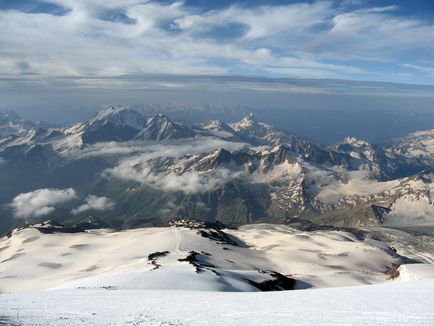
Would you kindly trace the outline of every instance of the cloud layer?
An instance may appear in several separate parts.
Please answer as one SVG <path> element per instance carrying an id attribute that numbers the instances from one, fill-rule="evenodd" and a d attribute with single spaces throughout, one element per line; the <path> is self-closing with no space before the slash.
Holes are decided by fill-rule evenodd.
<path id="1" fill-rule="evenodd" d="M 58 205 L 72 200 L 77 198 L 77 195 L 73 188 L 61 189 L 47 189 L 41 189 L 26 193 L 20 194 L 14 198 L 11 204 L 15 217 L 20 218 L 41 217 L 52 213 Z"/>
<path id="2" fill-rule="evenodd" d="M 179 191 L 190 194 L 207 192 L 218 188 L 233 180 L 242 176 L 242 172 L 234 172 L 227 169 L 221 168 L 217 170 L 209 172 L 189 172 L 182 174 L 178 174 L 174 172 L 164 173 L 156 173 L 152 172 L 152 166 L 145 157 L 139 164 L 136 160 L 126 160 L 120 165 L 107 172 L 112 176 L 123 180 L 134 181 L 149 185 L 164 191 L 176 192 Z"/>
<path id="3" fill-rule="evenodd" d="M 108 178 L 116 178 L 128 181 L 133 181 L 149 185 L 164 191 L 181 191 L 185 193 L 200 193 L 212 190 L 222 186 L 228 182 L 242 176 L 241 171 L 233 171 L 223 168 L 211 171 L 198 172 L 194 171 L 179 173 L 171 169 L 167 170 L 163 172 L 155 170 L 155 162 L 162 159 L 170 159 L 174 161 L 174 165 L 184 159 L 183 156 L 187 155 L 192 155 L 211 152 L 216 149 L 224 148 L 231 151 L 242 149 L 246 144 L 238 143 L 234 143 L 213 139 L 204 138 L 186 143 L 183 141 L 169 145 L 160 145 L 146 146 L 142 147 L 143 153 L 123 159 L 118 165 L 105 171 L 103 175 Z M 114 148 L 110 151 L 114 152 Z"/>
<path id="4" fill-rule="evenodd" d="M 88 77 L 119 76 L 127 74 L 157 74 L 222 75 L 251 75 L 326 78 L 343 78 L 373 80 L 433 82 L 434 23 L 421 18 L 402 15 L 397 6 L 375 7 L 367 5 L 362 1 L 319 1 L 278 5 L 244 6 L 236 3 L 216 9 L 189 5 L 181 1 L 162 2 L 135 0 L 88 1 L 80 0 L 45 0 L 35 2 L 55 7 L 50 10 L 0 10 L 0 72 L 5 76 L 51 76 Z"/>

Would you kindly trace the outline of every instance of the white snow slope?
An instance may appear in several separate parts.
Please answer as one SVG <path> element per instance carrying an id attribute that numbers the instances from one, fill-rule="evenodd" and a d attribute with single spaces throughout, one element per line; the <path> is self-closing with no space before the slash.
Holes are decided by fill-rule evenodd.
<path id="1" fill-rule="evenodd" d="M 336 288 L 276 292 L 248 293 L 176 291 L 128 290 L 79 290 L 55 291 L 27 294 L 0 295 L 0 325 L 2 320 L 7 325 L 162 325 L 340 325 L 434 325 L 434 280 L 426 280 L 402 283 Z"/>
<path id="2" fill-rule="evenodd" d="M 384 252 L 384 245 L 371 240 L 359 240 L 350 233 L 339 231 L 325 231 L 305 232 L 281 225 L 259 224 L 244 226 L 236 230 L 224 230 L 243 243 L 236 246 L 202 237 L 194 230 L 182 228 L 147 228 L 118 232 L 99 230 L 73 234 L 43 234 L 32 228 L 17 230 L 11 236 L 0 239 L 0 315 L 0 325 L 250 325 L 434 325 L 434 265 L 426 264 L 401 265 L 397 279 L 389 280 L 385 272 L 396 261 Z M 316 286 L 345 286 L 341 287 L 275 292 L 260 292 L 242 279 L 261 281 L 268 278 L 263 270 L 275 270 Z M 204 254 L 200 263 L 214 266 L 197 273 L 192 264 L 182 260 L 193 250 Z M 148 258 L 149 254 L 168 250 L 167 254 L 156 257 L 152 265 Z M 379 283 L 387 283 L 349 287 L 347 285 Z M 38 291 L 31 293 L 6 293 Z"/>
<path id="3" fill-rule="evenodd" d="M 275 271 L 299 280 L 301 288 L 306 283 L 315 287 L 345 286 L 386 282 L 389 277 L 388 271 L 398 264 L 397 258 L 389 255 L 384 244 L 371 240 L 359 240 L 351 233 L 340 231 L 303 232 L 284 225 L 256 224 L 244 226 L 236 230 L 224 230 L 242 242 L 239 246 L 224 244 L 198 235 L 196 230 L 169 227 L 136 229 L 118 232 L 107 230 L 95 230 L 84 233 L 67 234 L 63 233 L 41 234 L 38 230 L 31 228 L 14 231 L 11 237 L 0 239 L 0 292 L 24 292 L 51 289 L 115 287 L 119 289 L 139 289 L 225 291 L 259 291 L 245 280 L 261 282 L 271 278 L 264 271 Z M 195 266 L 184 260 L 192 251 L 199 253 L 200 262 L 210 267 L 197 274 Z M 168 253 L 154 259 L 159 268 L 149 262 L 148 255 L 164 251 Z"/>

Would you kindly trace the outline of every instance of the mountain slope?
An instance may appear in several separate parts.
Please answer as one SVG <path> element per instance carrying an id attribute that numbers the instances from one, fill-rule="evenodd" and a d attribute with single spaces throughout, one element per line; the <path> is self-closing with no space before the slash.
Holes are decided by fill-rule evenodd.
<path id="1" fill-rule="evenodd" d="M 57 228 L 47 231 L 49 226 L 45 223 L 16 230 L 8 237 L 0 239 L 0 262 L 0 274 L 6 277 L 0 283 L 0 291 L 24 292 L 48 289 L 93 289 L 97 288 L 134 289 L 233 291 L 250 292 L 276 290 L 288 290 L 296 288 L 355 285 L 387 282 L 388 278 L 386 272 L 405 260 L 381 242 L 363 239 L 349 232 L 336 230 L 319 230 L 312 232 L 301 231 L 288 226 L 264 224 L 245 226 L 236 230 L 207 228 L 199 223 L 176 227 L 145 228 L 121 231 L 94 229 L 87 231 Z M 291 258 L 301 251 L 306 252 L 297 262 Z M 324 259 L 318 260 L 319 255 Z"/>
<path id="2" fill-rule="evenodd" d="M 386 145 L 387 152 L 392 157 L 401 157 L 406 159 L 410 164 L 427 168 L 431 168 L 431 172 L 434 165 L 434 128 L 433 130 L 419 131 L 411 133 L 404 137 L 396 139 Z"/>

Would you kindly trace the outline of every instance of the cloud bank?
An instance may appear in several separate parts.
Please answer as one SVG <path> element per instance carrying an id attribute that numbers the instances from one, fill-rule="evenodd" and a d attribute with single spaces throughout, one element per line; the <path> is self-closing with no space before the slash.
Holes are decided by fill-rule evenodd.
<path id="1" fill-rule="evenodd" d="M 77 195 L 73 188 L 61 189 L 41 189 L 26 193 L 22 193 L 15 197 L 10 205 L 12 208 L 15 217 L 20 218 L 39 217 L 51 214 L 55 209 L 59 205 L 77 198 Z"/>
<path id="2" fill-rule="evenodd" d="M 214 190 L 237 178 L 243 176 L 243 172 L 234 172 L 223 168 L 215 170 L 211 172 L 187 172 L 182 174 L 178 174 L 174 172 L 164 173 L 156 173 L 152 172 L 152 167 L 146 159 L 137 165 L 136 160 L 125 161 L 120 165 L 108 171 L 107 174 L 122 180 L 138 182 L 149 185 L 164 191 L 175 192 L 180 191 L 188 194 L 201 193 Z"/>
<path id="3" fill-rule="evenodd" d="M 75 159 L 80 159 L 90 157 L 124 155 L 122 156 L 131 155 L 143 154 L 143 156 L 139 155 L 136 157 L 148 160 L 164 157 L 181 157 L 188 154 L 196 154 L 205 153 L 220 148 L 224 148 L 230 151 L 235 151 L 244 148 L 248 144 L 236 142 L 236 143 L 208 137 L 199 137 L 194 139 L 182 140 L 175 140 L 158 143 L 153 142 L 145 143 L 144 141 L 118 142 L 103 142 L 90 145 L 73 154 Z"/>
<path id="4" fill-rule="evenodd" d="M 103 176 L 110 178 L 115 178 L 128 181 L 133 181 L 149 185 L 164 191 L 174 192 L 179 191 L 190 194 L 195 193 L 202 193 L 216 189 L 233 180 L 242 177 L 243 173 L 239 171 L 232 171 L 228 169 L 222 168 L 216 170 L 199 172 L 195 171 L 182 172 L 178 172 L 174 169 L 170 168 L 163 171 L 158 171 L 158 164 L 165 160 L 169 160 L 173 161 L 172 167 L 176 167 L 176 164 L 185 159 L 184 155 L 194 155 L 211 152 L 216 149 L 223 148 L 232 151 L 242 149 L 246 144 L 238 143 L 233 143 L 220 140 L 204 138 L 190 142 L 186 144 L 182 141 L 175 144 L 163 145 L 159 144 L 147 147 L 143 147 L 143 153 L 122 160 L 118 165 L 103 172 Z"/>

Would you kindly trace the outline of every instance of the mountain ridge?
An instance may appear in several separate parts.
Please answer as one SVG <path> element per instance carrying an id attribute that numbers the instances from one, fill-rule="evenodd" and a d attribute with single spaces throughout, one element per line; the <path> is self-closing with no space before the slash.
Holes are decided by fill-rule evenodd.
<path id="1" fill-rule="evenodd" d="M 264 220 L 278 222 L 301 217 L 317 222 L 341 226 L 358 226 L 388 223 L 394 220 L 405 220 L 404 215 L 411 210 L 415 220 L 434 220 L 430 210 L 433 204 L 432 189 L 434 167 L 432 163 L 434 131 L 417 132 L 383 145 L 370 143 L 350 136 L 331 146 L 324 147 L 308 139 L 278 130 L 266 123 L 259 122 L 251 113 L 240 121 L 228 124 L 218 121 L 191 126 L 174 122 L 161 113 L 149 118 L 130 108 L 109 106 L 88 121 L 63 128 L 42 128 L 33 124 L 19 134 L 0 137 L 0 176 L 5 182 L 14 177 L 16 181 L 28 174 L 25 188 L 18 182 L 12 187 L 0 186 L 2 194 L 0 198 L 5 214 L 11 214 L 7 204 L 21 192 L 50 187 L 74 187 L 84 195 L 95 194 L 116 199 L 117 203 L 113 211 L 101 212 L 97 217 L 110 224 L 126 227 L 163 224 L 174 216 L 207 220 L 220 220 L 229 225 L 234 225 Z M 71 217 L 59 209 L 53 217 L 63 219 Z M 15 114 L 8 120 L 21 121 Z M 3 125 L 9 124 L 7 117 L 2 120 Z M 421 216 L 414 207 L 420 207 Z"/>

